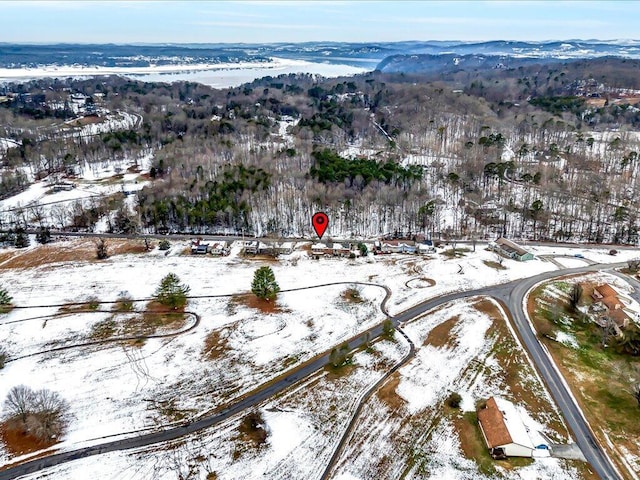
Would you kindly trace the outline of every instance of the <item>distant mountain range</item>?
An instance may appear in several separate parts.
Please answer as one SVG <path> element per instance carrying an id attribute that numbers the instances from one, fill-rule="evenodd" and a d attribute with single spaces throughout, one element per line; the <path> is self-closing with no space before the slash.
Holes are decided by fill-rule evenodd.
<path id="1" fill-rule="evenodd" d="M 258 64 L 274 57 L 320 63 L 340 64 L 387 71 L 402 71 L 411 64 L 409 56 L 426 55 L 436 63 L 453 62 L 459 57 L 472 56 L 478 62 L 484 57 L 518 59 L 524 62 L 531 59 L 558 59 L 591 58 L 606 56 L 618 56 L 630 58 L 640 58 L 640 40 L 568 40 L 543 42 L 500 41 L 474 42 L 436 41 L 379 42 L 363 43 L 321 42 L 274 44 L 147 44 L 126 45 L 106 44 L 97 45 L 69 44 L 40 45 L 0 43 L 0 68 L 22 69 L 50 66 L 112 67 L 135 68 L 153 66 L 219 64 L 248 62 Z"/>

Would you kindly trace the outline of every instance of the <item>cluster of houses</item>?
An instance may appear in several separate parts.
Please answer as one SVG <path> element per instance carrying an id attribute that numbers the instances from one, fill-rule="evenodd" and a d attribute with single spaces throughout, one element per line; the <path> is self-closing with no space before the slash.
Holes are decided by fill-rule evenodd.
<path id="1" fill-rule="evenodd" d="M 360 252 L 355 244 L 348 244 L 332 243 L 328 244 L 320 243 L 316 243 L 311 246 L 311 254 L 315 259 L 324 256 L 351 257 L 360 256 Z"/>
<path id="2" fill-rule="evenodd" d="M 424 255 L 434 253 L 436 250 L 432 241 L 430 240 L 425 240 L 422 242 L 407 240 L 382 240 L 374 242 L 374 246 L 373 253 L 377 255 L 382 254 L 402 253 L 409 254 L 417 254 Z"/>
<path id="3" fill-rule="evenodd" d="M 276 257 L 276 256 L 290 254 L 294 251 L 295 245 L 293 242 L 265 242 L 256 240 L 254 241 L 246 241 L 242 243 L 242 253 L 246 255 L 264 255 Z"/>
<path id="4" fill-rule="evenodd" d="M 376 255 L 397 253 L 425 255 L 437 252 L 434 245 L 430 240 L 420 242 L 406 240 L 381 240 L 366 248 Z M 241 242 L 241 253 L 245 255 L 261 255 L 277 257 L 277 256 L 290 254 L 294 251 L 296 244 L 292 242 L 250 240 Z M 362 243 L 346 243 L 328 242 L 326 243 L 316 243 L 311 246 L 311 255 L 316 258 L 331 256 L 336 257 L 356 257 L 362 255 Z M 230 245 L 225 241 L 218 241 L 206 243 L 200 239 L 191 241 L 191 254 L 229 255 Z"/>
<path id="5" fill-rule="evenodd" d="M 243 241 L 241 244 L 241 253 L 245 255 L 265 255 L 275 257 L 279 255 L 293 253 L 295 245 L 293 242 L 265 242 L 256 240 L 254 241 Z M 191 253 L 197 255 L 204 255 L 208 254 L 216 256 L 224 256 L 229 255 L 231 248 L 229 242 L 216 240 L 217 241 L 203 242 L 201 239 L 191 240 Z"/>
<path id="6" fill-rule="evenodd" d="M 199 238 L 198 240 L 192 240 L 191 245 L 191 253 L 198 255 L 204 255 L 209 254 L 219 256 L 227 256 L 230 252 L 230 247 L 228 242 L 224 241 L 216 241 L 209 243 L 202 242 Z"/>
<path id="7" fill-rule="evenodd" d="M 380 255 L 396 253 L 413 254 L 430 254 L 436 251 L 431 241 L 426 241 L 422 243 L 409 240 L 380 240 L 374 242 L 372 248 L 367 246 L 367 251 L 371 251 L 375 255 Z M 317 243 L 311 246 L 311 255 L 315 257 L 329 256 L 346 257 L 355 257 L 359 256 L 363 253 L 360 249 L 362 243 L 353 243 L 345 244 L 332 242 L 327 244 L 323 243 Z"/>
<path id="8" fill-rule="evenodd" d="M 64 88 L 62 94 L 52 98 L 53 94 L 47 93 L 11 92 L 4 89 L 0 92 L 0 103 L 9 102 L 15 102 L 19 105 L 28 106 L 34 108 L 38 108 L 47 107 L 53 110 L 67 111 L 75 115 L 94 116 L 98 116 L 101 111 L 97 106 L 95 100 L 103 96 L 101 93 L 95 93 L 93 97 L 82 93 L 78 91 L 74 91 L 70 88 Z"/>

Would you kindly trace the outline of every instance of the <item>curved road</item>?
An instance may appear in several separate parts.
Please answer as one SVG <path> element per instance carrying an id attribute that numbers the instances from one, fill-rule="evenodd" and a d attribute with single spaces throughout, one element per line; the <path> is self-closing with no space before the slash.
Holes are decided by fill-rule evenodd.
<path id="1" fill-rule="evenodd" d="M 550 272 L 518 282 L 511 291 L 507 304 L 512 313 L 514 322 L 527 350 L 561 411 L 575 438 L 576 442 L 587 460 L 603 480 L 613 480 L 623 478 L 603 450 L 599 446 L 589 425 L 579 408 L 567 385 L 547 351 L 538 340 L 530 322 L 523 303 L 527 293 L 540 281 L 551 279 L 560 273 L 563 275 L 594 270 L 612 269 L 612 265 L 591 265 L 593 266 L 570 269 L 559 272 Z"/>
<path id="2" fill-rule="evenodd" d="M 472 296 L 487 295 L 503 301 L 512 312 L 515 325 L 533 360 L 573 433 L 577 443 L 592 466 L 603 480 L 614 480 L 622 478 L 596 441 L 588 424 L 578 408 L 563 379 L 538 341 L 524 310 L 523 303 L 527 293 L 535 284 L 561 276 L 598 270 L 603 270 L 626 266 L 626 262 L 615 264 L 602 264 L 548 272 L 530 278 L 464 292 L 456 292 L 431 299 L 414 306 L 391 319 L 395 326 L 422 315 L 432 309 L 448 302 Z M 8 480 L 77 459 L 104 453 L 144 447 L 177 439 L 200 430 L 214 426 L 236 414 L 255 406 L 326 366 L 329 361 L 329 351 L 312 358 L 300 366 L 250 393 L 236 403 L 215 413 L 173 428 L 119 440 L 35 459 L 0 471 L 0 480 Z M 365 338 L 373 339 L 383 334 L 383 324 L 381 323 L 363 332 L 349 341 L 351 345 L 362 343 Z"/>

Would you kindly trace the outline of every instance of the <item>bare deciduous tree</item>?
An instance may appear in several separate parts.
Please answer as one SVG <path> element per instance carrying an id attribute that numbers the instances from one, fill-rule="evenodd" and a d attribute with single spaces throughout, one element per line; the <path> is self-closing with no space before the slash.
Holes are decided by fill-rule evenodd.
<path id="1" fill-rule="evenodd" d="M 5 400 L 4 405 L 10 417 L 19 417 L 21 421 L 26 423 L 27 417 L 31 410 L 34 398 L 34 392 L 28 387 L 24 385 L 18 385 L 11 388 Z"/>
<path id="2" fill-rule="evenodd" d="M 65 416 L 69 408 L 68 404 L 58 393 L 45 389 L 35 391 L 24 385 L 17 385 L 10 390 L 4 403 L 8 418 L 15 418 L 22 423 L 27 433 L 34 436 L 40 440 L 46 441 L 58 437 L 63 431 L 65 424 Z"/>
<path id="3" fill-rule="evenodd" d="M 58 437 L 62 432 L 64 428 L 64 416 L 68 409 L 68 405 L 66 401 L 60 397 L 58 393 L 45 389 L 35 391 L 33 405 L 33 413 L 28 416 L 26 423 L 29 433 L 42 440 L 49 440 Z"/>

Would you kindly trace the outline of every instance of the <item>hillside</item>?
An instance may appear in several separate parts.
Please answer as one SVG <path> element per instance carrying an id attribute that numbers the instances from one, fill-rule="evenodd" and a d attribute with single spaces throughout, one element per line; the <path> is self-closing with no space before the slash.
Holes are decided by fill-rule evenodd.
<path id="1" fill-rule="evenodd" d="M 160 232 L 227 233 L 282 236 L 310 236 L 312 212 L 324 209 L 331 218 L 328 234 L 333 237 L 368 238 L 384 234 L 446 238 L 489 238 L 498 234 L 535 239 L 637 243 L 638 220 L 634 207 L 640 193 L 638 189 L 639 61 L 606 57 L 595 59 L 533 64 L 516 68 L 473 67 L 428 74 L 376 72 L 332 80 L 310 75 L 266 77 L 233 89 L 216 89 L 193 83 L 145 83 L 112 76 L 98 80 L 42 80 L 5 86 L 0 106 L 3 170 L 0 188 L 2 224 L 9 227 L 101 228 L 116 232 Z M 15 195 L 28 188 L 46 192 L 58 182 L 67 182 L 94 190 L 97 182 L 103 191 L 83 201 L 38 195 Z"/>

